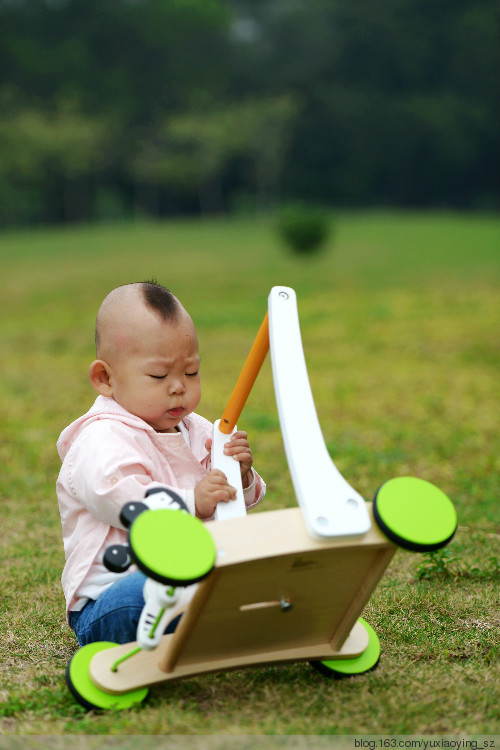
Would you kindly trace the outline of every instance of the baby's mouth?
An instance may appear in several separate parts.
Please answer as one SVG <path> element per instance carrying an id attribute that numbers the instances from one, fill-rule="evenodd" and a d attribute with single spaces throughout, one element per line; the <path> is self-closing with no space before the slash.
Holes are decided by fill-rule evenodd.
<path id="1" fill-rule="evenodd" d="M 182 415 L 184 411 L 184 407 L 177 407 L 168 410 L 168 414 L 175 418 L 176 418 Z"/>

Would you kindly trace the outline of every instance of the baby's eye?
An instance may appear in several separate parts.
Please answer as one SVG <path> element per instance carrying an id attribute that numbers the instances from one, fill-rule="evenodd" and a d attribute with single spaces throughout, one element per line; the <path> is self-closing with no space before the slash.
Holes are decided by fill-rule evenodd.
<path id="1" fill-rule="evenodd" d="M 195 377 L 199 375 L 199 371 L 195 371 L 197 372 L 190 373 L 186 373 L 186 376 L 191 377 Z"/>
<path id="2" fill-rule="evenodd" d="M 166 378 L 166 375 L 158 376 L 160 375 L 150 375 L 148 376 L 154 379 L 162 379 Z"/>

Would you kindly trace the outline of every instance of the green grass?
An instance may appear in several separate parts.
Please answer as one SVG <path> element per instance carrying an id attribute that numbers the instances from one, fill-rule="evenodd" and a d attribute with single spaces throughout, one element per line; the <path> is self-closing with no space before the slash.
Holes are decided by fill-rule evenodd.
<path id="1" fill-rule="evenodd" d="M 0 408 L 1 462 L 0 733 L 7 734 L 380 734 L 499 734 L 499 539 L 498 486 L 500 446 L 499 429 L 500 220 L 498 216 L 441 214 L 351 213 L 336 216 L 336 230 L 324 252 L 310 258 L 287 255 L 268 222 L 232 221 L 151 223 L 13 232 L 1 235 Z M 363 614 L 382 639 L 382 660 L 377 671 L 342 682 L 325 681 L 304 664 L 205 675 L 153 688 L 150 701 L 137 710 L 116 714 L 88 714 L 73 701 L 64 684 L 64 669 L 77 644 L 65 623 L 60 578 L 63 556 L 54 483 L 60 466 L 55 446 L 60 431 L 94 401 L 86 373 L 93 356 L 93 324 L 100 301 L 113 286 L 155 275 L 179 296 L 197 323 L 202 356 L 203 398 L 198 411 L 213 420 L 221 414 L 264 313 L 269 289 L 276 284 L 290 285 L 297 291 L 303 340 L 312 388 L 326 443 L 341 472 L 367 500 L 384 480 L 409 473 L 437 483 L 453 500 L 459 514 L 459 529 L 447 552 L 432 556 L 398 553 Z M 266 362 L 239 423 L 249 432 L 257 467 L 269 485 L 262 510 L 295 504 L 276 416 L 270 367 Z"/>

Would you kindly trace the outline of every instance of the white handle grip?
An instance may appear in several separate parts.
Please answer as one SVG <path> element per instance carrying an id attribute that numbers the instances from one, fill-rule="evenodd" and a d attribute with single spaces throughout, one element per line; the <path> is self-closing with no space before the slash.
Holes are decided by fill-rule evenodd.
<path id="1" fill-rule="evenodd" d="M 240 465 L 233 457 L 225 455 L 223 451 L 224 444 L 230 440 L 231 436 L 223 433 L 219 430 L 220 419 L 214 423 L 211 456 L 212 467 L 220 470 L 225 474 L 229 484 L 237 490 L 237 498 L 228 502 L 219 502 L 216 507 L 215 516 L 215 520 L 225 520 L 246 515 L 246 508 L 243 493 Z M 237 430 L 236 426 L 231 434 Z"/>

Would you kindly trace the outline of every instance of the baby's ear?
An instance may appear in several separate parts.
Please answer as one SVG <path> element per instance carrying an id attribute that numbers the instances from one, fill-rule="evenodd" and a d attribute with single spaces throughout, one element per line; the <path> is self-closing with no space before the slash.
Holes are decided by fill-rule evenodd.
<path id="1" fill-rule="evenodd" d="M 112 388 L 110 380 L 111 370 L 109 365 L 104 360 L 96 360 L 89 366 L 89 378 L 92 386 L 101 396 L 112 397 Z"/>

